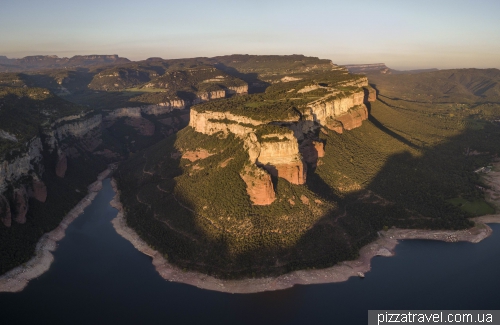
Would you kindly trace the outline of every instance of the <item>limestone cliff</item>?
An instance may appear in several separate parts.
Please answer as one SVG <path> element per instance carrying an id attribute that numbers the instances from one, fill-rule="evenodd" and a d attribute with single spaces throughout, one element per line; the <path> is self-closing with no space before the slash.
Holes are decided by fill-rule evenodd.
<path id="1" fill-rule="evenodd" d="M 214 91 L 203 92 L 199 92 L 193 100 L 173 99 L 155 104 L 139 106 L 140 107 L 128 107 L 115 109 L 107 113 L 106 119 L 113 119 L 121 117 L 140 117 L 142 113 L 149 115 L 160 115 L 167 114 L 175 110 L 183 110 L 191 106 L 212 100 L 226 98 L 231 95 L 237 94 L 239 95 L 248 93 L 248 85 L 236 86 Z"/>
<path id="2" fill-rule="evenodd" d="M 289 131 L 284 134 L 270 134 L 263 136 L 260 142 L 260 151 L 255 163 L 261 166 L 274 176 L 283 178 L 294 184 L 304 184 L 306 180 L 306 170 L 305 165 L 302 160 L 302 156 L 299 152 L 297 139 L 293 135 L 293 131 Z"/>
<path id="3" fill-rule="evenodd" d="M 24 175 L 28 175 L 32 171 L 37 170 L 42 158 L 42 151 L 43 149 L 40 137 L 36 137 L 27 142 L 25 148 L 26 151 L 7 161 L 7 159 L 0 163 L 0 194 L 4 192 L 7 188 L 8 184 L 17 181 Z"/>
<path id="4" fill-rule="evenodd" d="M 255 134 L 258 126 L 264 125 L 267 121 L 261 121 L 244 116 L 233 114 L 229 112 L 199 112 L 192 108 L 190 118 L 190 125 L 195 131 L 210 135 L 220 132 L 226 134 L 230 133 L 234 134 L 238 137 L 245 139 L 245 143 L 248 149 L 251 163 L 263 167 L 274 176 L 285 178 L 290 182 L 296 184 L 301 184 L 305 183 L 305 169 L 298 148 L 298 143 L 292 131 L 283 128 L 280 133 L 269 133 L 265 135 L 259 140 Z"/>
<path id="5" fill-rule="evenodd" d="M 336 93 L 326 96 L 308 104 L 304 112 L 305 118 L 309 120 L 312 120 L 322 125 L 326 124 L 328 118 L 334 118 L 348 113 L 351 108 L 363 104 L 364 97 L 365 95 L 363 89 L 361 89 L 346 96 L 344 93 Z"/>
<path id="6" fill-rule="evenodd" d="M 97 114 L 92 116 L 88 117 L 75 121 L 71 120 L 71 122 L 65 123 L 55 129 L 54 133 L 58 140 L 62 140 L 70 136 L 76 137 L 80 137 L 84 135 L 93 129 L 100 127 L 102 123 L 102 114 Z"/>
<path id="7" fill-rule="evenodd" d="M 227 134 L 229 132 L 241 137 L 244 137 L 255 130 L 252 126 L 256 126 L 266 123 L 264 122 L 247 117 L 233 114 L 229 112 L 213 112 L 209 111 L 203 112 L 199 112 L 195 109 L 190 110 L 190 118 L 189 125 L 198 132 L 210 135 L 221 131 Z"/>
<path id="8" fill-rule="evenodd" d="M 219 110 L 214 105 L 203 107 L 196 106 L 191 109 L 189 126 L 198 132 L 209 135 L 220 133 L 227 135 L 232 134 L 239 138 L 244 139 L 245 148 L 249 156 L 249 161 L 254 171 L 253 175 L 246 169 L 241 171 L 240 175 L 247 185 L 247 191 L 253 204 L 260 205 L 270 204 L 274 200 L 274 196 L 270 194 L 272 187 L 268 183 L 269 175 L 285 179 L 290 183 L 299 185 L 306 183 L 307 165 L 315 169 L 319 158 L 324 157 L 324 144 L 312 136 L 322 127 L 341 133 L 345 130 L 351 130 L 362 125 L 362 121 L 368 119 L 368 111 L 365 104 L 376 99 L 376 92 L 369 86 L 366 78 L 357 78 L 330 85 L 316 82 L 303 84 L 301 88 L 292 88 L 286 92 L 297 94 L 292 96 L 310 96 L 315 99 L 302 106 L 293 110 L 300 111 L 301 115 L 281 114 L 279 120 L 275 119 L 277 115 L 263 113 L 252 113 L 255 108 L 266 107 L 265 99 L 257 104 L 252 102 L 248 110 L 242 109 L 240 102 L 235 101 L 238 109 L 232 110 L 229 105 L 228 110 Z M 313 97 L 317 94 L 322 94 L 321 98 Z M 284 109 L 286 109 L 286 101 L 282 101 Z M 298 82 L 300 80 L 293 80 L 286 83 Z M 277 102 L 272 99 L 268 101 Z"/>
<path id="9" fill-rule="evenodd" d="M 230 94 L 240 94 L 238 95 L 247 94 L 248 92 L 248 85 L 244 85 L 240 86 L 232 86 L 228 87 L 227 93 Z"/>
<path id="10" fill-rule="evenodd" d="M 306 179 L 306 166 L 303 161 L 298 149 L 298 143 L 294 136 L 292 131 L 288 130 L 281 133 L 268 133 L 259 140 L 255 133 L 249 133 L 244 139 L 244 144 L 249 156 L 249 162 L 257 176 L 252 178 L 248 176 L 242 177 L 247 186 L 247 191 L 253 203 L 257 205 L 266 205 L 272 203 L 275 197 L 274 190 L 271 195 L 272 186 L 270 175 L 285 179 L 291 183 L 299 185 L 305 183 Z M 247 168 L 239 175 L 248 175 Z"/>
<path id="11" fill-rule="evenodd" d="M 47 187 L 41 179 L 45 172 L 46 167 L 53 168 L 53 163 L 47 164 L 43 154 L 44 150 L 48 153 L 57 152 L 57 157 L 55 169 L 55 174 L 59 177 L 64 177 L 68 168 L 67 152 L 71 153 L 75 150 L 63 142 L 70 137 L 81 140 L 81 148 L 95 147 L 91 139 L 84 140 L 85 136 L 95 130 L 100 128 L 102 123 L 102 114 L 93 115 L 77 115 L 69 116 L 59 119 L 49 126 L 45 126 L 38 136 L 33 137 L 25 144 L 9 152 L 0 163 L 0 216 L 4 225 L 10 226 L 12 219 L 18 223 L 25 223 L 28 210 L 28 198 L 32 197 L 43 203 L 47 198 Z"/>

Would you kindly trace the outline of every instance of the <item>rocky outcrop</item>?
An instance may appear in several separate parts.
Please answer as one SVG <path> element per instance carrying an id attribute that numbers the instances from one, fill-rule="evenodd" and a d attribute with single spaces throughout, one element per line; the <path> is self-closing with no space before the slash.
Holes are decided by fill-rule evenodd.
<path id="1" fill-rule="evenodd" d="M 88 133 L 91 130 L 100 127 L 102 123 L 102 114 L 97 114 L 90 117 L 84 118 L 80 120 L 69 123 L 66 123 L 56 128 L 54 132 L 58 140 L 62 140 L 70 136 L 81 137 Z"/>
<path id="2" fill-rule="evenodd" d="M 197 104 L 203 102 L 204 102 L 215 99 L 225 98 L 226 96 L 226 91 L 224 90 L 218 90 L 216 91 L 204 92 L 200 93 L 197 95 L 197 99 L 193 102 L 193 104 Z"/>
<path id="3" fill-rule="evenodd" d="M 322 142 L 307 138 L 311 134 L 315 134 L 320 127 L 325 127 L 340 133 L 361 126 L 362 121 L 367 119 L 368 112 L 364 102 L 368 100 L 373 100 L 373 93 L 366 77 L 344 81 L 341 86 L 359 87 L 352 90 L 341 90 L 318 84 L 306 85 L 297 93 L 307 93 L 321 88 L 326 90 L 327 95 L 300 108 L 301 117 L 294 116 L 286 120 L 273 121 L 264 119 L 259 120 L 236 114 L 231 111 L 224 112 L 203 110 L 196 107 L 191 109 L 189 125 L 196 131 L 204 134 L 211 135 L 221 132 L 225 134 L 231 133 L 240 138 L 244 139 L 244 144 L 249 156 L 250 164 L 264 169 L 271 175 L 285 179 L 291 183 L 299 185 L 306 182 L 307 164 L 314 169 L 317 165 L 318 158 L 324 157 L 324 147 Z M 261 198 L 257 200 L 255 191 L 261 193 L 269 191 L 269 187 L 263 184 L 259 184 L 259 189 L 255 190 L 250 186 L 251 178 L 247 175 L 248 171 L 243 170 L 241 176 L 247 184 L 247 190 L 253 202 L 269 202 Z M 303 142 L 299 152 L 299 141 Z"/>
<path id="4" fill-rule="evenodd" d="M 15 157 L 10 160 L 5 160 L 0 163 L 0 193 L 4 193 L 7 188 L 9 182 L 14 182 L 21 178 L 24 175 L 28 175 L 32 171 L 39 169 L 39 164 L 42 159 L 42 149 L 43 151 L 42 143 L 39 137 L 35 137 L 27 142 L 25 148 L 27 148 L 25 153 L 18 153 Z"/>
<path id="5" fill-rule="evenodd" d="M 43 133 L 45 137 L 44 143 L 48 148 L 50 153 L 59 148 L 59 142 L 70 137 L 81 138 L 88 135 L 92 132 L 99 131 L 102 125 L 102 121 L 103 119 L 101 114 L 86 116 L 82 114 L 78 115 L 74 115 L 62 118 L 53 123 L 50 128 L 43 130 Z"/>
<path id="6" fill-rule="evenodd" d="M 377 97 L 377 93 L 375 89 L 371 87 L 364 87 L 365 98 L 365 102 L 372 102 L 376 101 Z"/>
<path id="7" fill-rule="evenodd" d="M 278 164 L 270 165 L 272 164 L 263 165 L 263 168 L 267 170 L 270 174 L 276 177 L 280 177 L 288 181 L 293 184 L 300 185 L 305 184 L 306 180 L 306 176 L 307 170 L 306 165 L 299 159 L 294 160 L 288 163 Z"/>
<path id="8" fill-rule="evenodd" d="M 264 138 L 259 141 L 255 134 L 251 133 L 244 139 L 245 147 L 248 153 L 250 162 L 265 169 L 272 175 L 276 177 L 281 177 L 294 184 L 304 184 L 306 180 L 306 168 L 298 149 L 298 143 L 294 136 L 292 131 L 288 131 L 280 134 L 269 134 Z"/>
<path id="9" fill-rule="evenodd" d="M 240 174 L 240 176 L 246 184 L 246 188 L 252 204 L 257 205 L 268 205 L 274 202 L 276 198 L 271 178 L 269 174 L 264 170 L 253 165 L 247 165 Z"/>
<path id="10" fill-rule="evenodd" d="M 18 141 L 15 135 L 9 133 L 3 130 L 0 130 L 0 138 L 11 141 L 15 142 L 19 142 Z"/>
<path id="11" fill-rule="evenodd" d="M 13 220 L 18 223 L 22 224 L 26 222 L 26 216 L 29 209 L 28 204 L 30 196 L 42 203 L 46 201 L 48 193 L 46 185 L 41 179 L 45 171 L 45 165 L 43 153 L 44 148 L 50 153 L 57 152 L 57 162 L 55 162 L 55 172 L 58 177 L 64 177 L 68 167 L 68 157 L 78 156 L 78 150 L 64 142 L 69 137 L 79 138 L 78 146 L 82 149 L 91 151 L 100 144 L 95 135 L 100 133 L 102 118 L 100 114 L 82 114 L 67 116 L 59 119 L 42 130 L 42 134 L 34 137 L 18 149 L 12 151 L 7 155 L 8 159 L 3 160 L 0 164 L 0 218 L 5 226 L 10 226 Z M 9 186 L 14 186 L 13 191 L 6 192 Z M 45 140 L 43 144 L 41 138 Z"/>
<path id="12" fill-rule="evenodd" d="M 243 138 L 250 133 L 254 132 L 254 128 L 251 126 L 257 126 L 263 124 L 264 122 L 226 112 L 210 112 L 212 111 L 199 112 L 192 108 L 190 112 L 189 124 L 195 131 L 210 135 L 223 131 L 225 134 L 232 133 Z"/>
<path id="13" fill-rule="evenodd" d="M 136 107 L 128 107 L 115 109 L 107 114 L 106 119 L 110 120 L 122 117 L 141 117 L 141 113 L 149 115 L 161 115 L 169 113 L 175 110 L 182 110 L 194 105 L 216 99 L 225 98 L 233 94 L 244 94 L 248 93 L 248 85 L 236 86 L 214 91 L 204 92 L 199 92 L 194 100 L 190 101 L 179 99 L 174 99 L 161 103 Z"/>
<path id="14" fill-rule="evenodd" d="M 247 94 L 248 92 L 248 84 L 240 86 L 232 86 L 228 87 L 227 93 L 230 94 L 239 94 L 239 95 L 243 94 Z"/>
<path id="15" fill-rule="evenodd" d="M 47 188 L 43 181 L 41 181 L 38 177 L 34 177 L 32 183 L 32 187 L 33 191 L 32 196 L 37 200 L 42 203 L 46 201 L 47 195 Z"/>
<path id="16" fill-rule="evenodd" d="M 325 125 L 326 128 L 336 132 L 340 134 L 342 134 L 344 129 L 341 122 L 332 118 L 328 119 Z"/>
<path id="17" fill-rule="evenodd" d="M 9 202 L 6 198 L 6 197 L 0 194 L 0 219 L 2 222 L 6 227 L 10 227 L 12 222 L 11 215 L 11 211 Z"/>
<path id="18" fill-rule="evenodd" d="M 195 109 L 191 109 L 190 113 L 189 124 L 195 131 L 210 135 L 220 132 L 227 134 L 232 133 L 242 138 L 255 131 L 254 126 L 257 126 L 269 123 L 272 120 L 258 120 L 228 112 L 219 112 L 207 111 L 199 112 Z M 284 122 L 296 122 L 300 121 L 298 116 L 284 120 Z"/>
<path id="19" fill-rule="evenodd" d="M 333 93 L 308 104 L 304 114 L 306 119 L 315 121 L 321 125 L 326 125 L 329 119 L 337 117 L 348 113 L 351 108 L 363 104 L 365 95 L 363 88 L 357 91 L 349 94 L 339 93 Z"/>
<path id="20" fill-rule="evenodd" d="M 350 109 L 347 113 L 342 115 L 334 118 L 342 124 L 343 129 L 347 130 L 351 130 L 358 127 L 362 126 L 362 121 L 368 119 L 368 112 L 366 106 L 363 104 Z"/>
<path id="21" fill-rule="evenodd" d="M 58 160 L 55 171 L 57 176 L 63 179 L 67 170 L 67 157 L 65 153 L 63 152 L 62 151 L 59 155 Z"/>
<path id="22" fill-rule="evenodd" d="M 289 131 L 283 134 L 269 134 L 260 141 L 260 152 L 256 160 L 256 164 L 263 167 L 265 169 L 273 176 L 284 178 L 293 184 L 304 184 L 306 180 L 306 169 L 299 152 L 297 139 L 293 136 L 293 132 Z"/>
<path id="23" fill-rule="evenodd" d="M 14 220 L 18 223 L 23 225 L 26 221 L 26 216 L 28 209 L 28 199 L 26 191 L 24 187 L 23 187 L 16 189 L 14 192 L 14 202 L 15 206 L 14 211 Z"/>

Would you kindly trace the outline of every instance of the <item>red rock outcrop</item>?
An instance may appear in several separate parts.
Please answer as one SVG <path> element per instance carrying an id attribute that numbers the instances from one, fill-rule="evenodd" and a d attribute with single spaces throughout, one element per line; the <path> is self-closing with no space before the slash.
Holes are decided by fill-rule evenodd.
<path id="1" fill-rule="evenodd" d="M 351 130 L 358 127 L 362 126 L 362 121 L 368 119 L 368 112 L 366 106 L 362 104 L 351 109 L 345 114 L 338 116 L 336 116 L 334 120 L 329 120 L 325 126 L 329 129 L 334 131 L 340 134 L 343 133 L 343 130 Z"/>
<path id="2" fill-rule="evenodd" d="M 325 127 L 340 134 L 344 133 L 343 132 L 343 128 L 342 123 L 336 120 L 332 119 L 328 119 L 326 125 L 325 123 Z"/>
<path id="3" fill-rule="evenodd" d="M 336 117 L 335 119 L 341 122 L 344 129 L 347 130 L 351 130 L 358 127 L 362 126 L 362 121 L 368 119 L 368 112 L 366 106 L 363 104 L 353 108 L 346 114 Z"/>
<path id="4" fill-rule="evenodd" d="M 12 222 L 11 215 L 11 211 L 9 202 L 4 196 L 0 194 L 0 219 L 2 222 L 6 227 L 10 227 Z"/>
<path id="5" fill-rule="evenodd" d="M 40 180 L 36 178 L 34 178 L 32 183 L 33 193 L 33 197 L 37 200 L 41 202 L 45 202 L 47 197 L 47 188 L 45 184 Z"/>
<path id="6" fill-rule="evenodd" d="M 17 223 L 24 224 L 26 221 L 26 216 L 28 209 L 28 203 L 26 191 L 24 188 L 19 188 L 14 191 L 14 200 L 15 204 L 14 219 Z"/>
<path id="7" fill-rule="evenodd" d="M 296 161 L 282 164 L 268 165 L 261 166 L 265 169 L 272 175 L 276 177 L 280 177 L 285 179 L 293 184 L 300 185 L 305 184 L 306 180 L 306 176 L 307 170 L 306 165 L 300 160 Z"/>
<path id="8" fill-rule="evenodd" d="M 377 94 L 375 89 L 370 87 L 366 87 L 364 88 L 365 96 L 365 102 L 372 102 L 376 101 L 377 97 Z"/>
<path id="9" fill-rule="evenodd" d="M 313 141 L 313 143 L 314 147 L 317 152 L 318 158 L 320 158 L 324 157 L 325 153 L 324 149 L 324 145 L 323 142 L 317 141 Z"/>
<path id="10" fill-rule="evenodd" d="M 63 151 L 59 156 L 59 158 L 56 167 L 56 175 L 61 178 L 64 178 L 65 174 L 67 170 L 67 158 L 65 153 Z"/>
<path id="11" fill-rule="evenodd" d="M 250 197 L 250 199 L 254 205 L 268 205 L 274 202 L 276 198 L 271 178 L 269 174 L 265 171 L 257 167 L 253 166 L 246 166 L 240 174 L 240 176 L 246 184 L 247 192 Z"/>

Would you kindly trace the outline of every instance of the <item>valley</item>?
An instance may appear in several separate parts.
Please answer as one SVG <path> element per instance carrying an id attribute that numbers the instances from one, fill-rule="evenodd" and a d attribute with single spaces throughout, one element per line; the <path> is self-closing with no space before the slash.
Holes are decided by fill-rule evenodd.
<path id="1" fill-rule="evenodd" d="M 177 268 L 198 272 L 220 279 L 238 279 L 277 276 L 298 270 L 327 268 L 359 257 L 360 249 L 376 240 L 379 232 L 397 229 L 461 230 L 473 227 L 472 216 L 495 212 L 495 207 L 485 201 L 485 189 L 491 188 L 475 170 L 497 159 L 500 148 L 498 70 L 463 69 L 390 74 L 380 65 L 362 75 L 350 74 L 346 69 L 327 60 L 302 56 L 263 56 L 235 55 L 223 57 L 168 60 L 154 58 L 134 63 L 115 58 L 115 62 L 82 63 L 60 70 L 50 57 L 43 70 L 20 66 L 21 60 L 0 75 L 0 154 L 4 156 L 0 171 L 0 274 L 29 260 L 41 235 L 54 229 L 70 209 L 87 194 L 87 187 L 109 164 L 120 163 L 113 175 L 123 208 L 124 221 L 152 249 Z M 483 206 L 482 211 L 464 208 L 475 202 Z"/>

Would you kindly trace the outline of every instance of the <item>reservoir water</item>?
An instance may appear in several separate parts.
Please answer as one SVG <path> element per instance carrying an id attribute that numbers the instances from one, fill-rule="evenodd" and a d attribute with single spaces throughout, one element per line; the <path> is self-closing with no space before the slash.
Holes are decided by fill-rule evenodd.
<path id="1" fill-rule="evenodd" d="M 451 243 L 417 240 L 404 241 L 396 247 L 396 256 L 389 258 L 377 257 L 372 260 L 372 271 L 368 272 L 365 279 L 353 278 L 343 283 L 299 286 L 286 290 L 243 295 L 213 292 L 182 284 L 165 281 L 156 272 L 149 257 L 137 251 L 131 244 L 116 233 L 110 222 L 118 212 L 108 204 L 114 195 L 109 179 L 103 181 L 103 188 L 89 207 L 68 227 L 65 238 L 59 242 L 58 249 L 54 252 L 55 260 L 49 271 L 33 281 L 21 293 L 0 293 L 0 324 L 366 324 L 368 309 L 469 309 L 500 310 L 500 224 L 491 225 L 494 231 L 492 236 L 478 244 L 464 243 Z"/>

